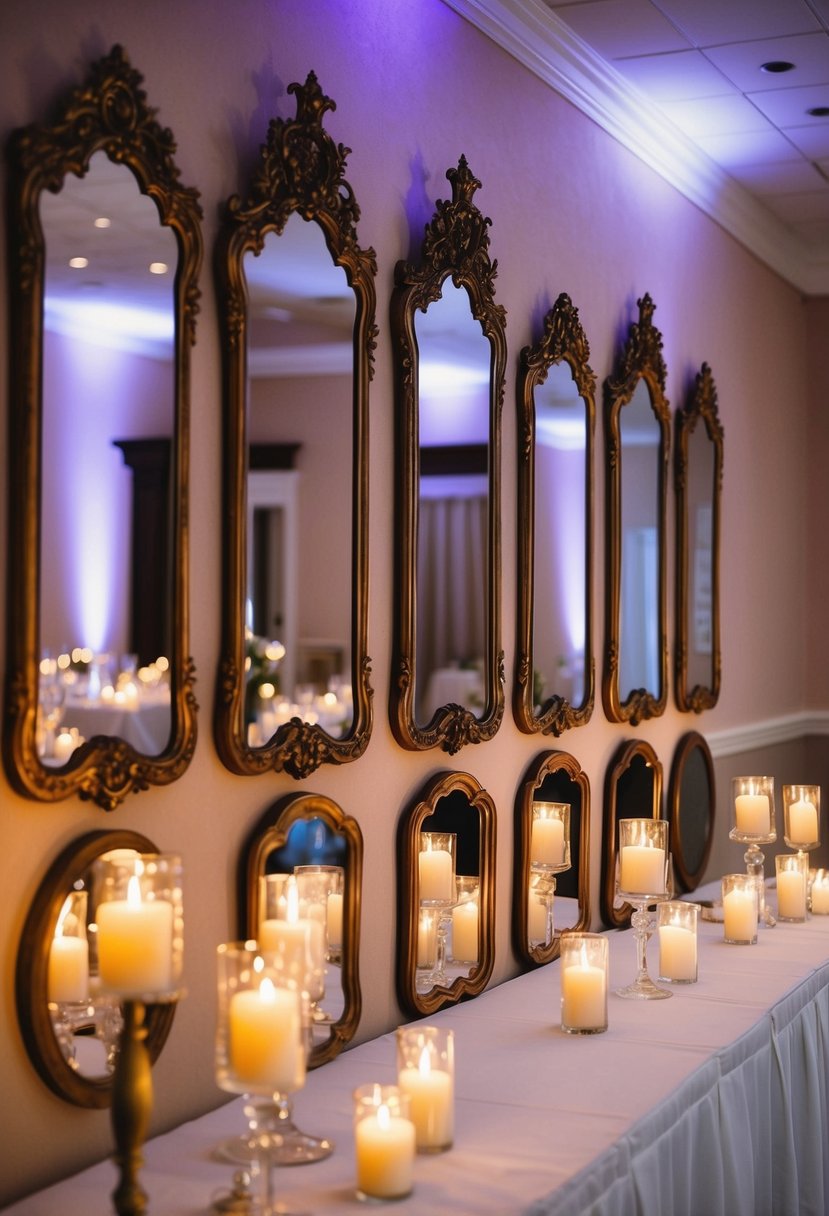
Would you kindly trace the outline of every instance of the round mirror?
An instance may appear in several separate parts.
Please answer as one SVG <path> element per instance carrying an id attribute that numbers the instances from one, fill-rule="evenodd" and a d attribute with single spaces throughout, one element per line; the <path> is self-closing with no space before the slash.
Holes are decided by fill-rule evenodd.
<path id="1" fill-rule="evenodd" d="M 693 891 L 699 884 L 705 872 L 712 845 L 716 804 L 714 768 L 710 750 L 704 737 L 696 732 L 689 732 L 678 742 L 671 769 L 669 788 L 669 816 L 672 853 L 677 884 L 683 892 Z"/>
<path id="2" fill-rule="evenodd" d="M 619 928 L 628 927 L 633 909 L 629 903 L 619 900 L 616 893 L 616 873 L 619 842 L 618 820 L 650 817 L 657 819 L 662 818 L 662 765 L 650 744 L 644 741 L 629 741 L 620 746 L 608 768 L 605 779 L 603 845 L 600 899 L 602 920 L 609 926 Z"/>

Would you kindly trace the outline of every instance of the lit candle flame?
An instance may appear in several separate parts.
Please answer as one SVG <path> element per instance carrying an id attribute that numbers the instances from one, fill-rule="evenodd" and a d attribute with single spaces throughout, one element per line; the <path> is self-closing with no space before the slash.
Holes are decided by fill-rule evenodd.
<path id="1" fill-rule="evenodd" d="M 299 920 L 299 898 L 298 887 L 295 876 L 291 875 L 288 879 L 285 886 L 286 908 L 286 919 L 289 923 L 296 924 Z"/>
<path id="2" fill-rule="evenodd" d="M 424 1045 L 420 1055 L 418 1068 L 420 1076 L 424 1077 L 430 1075 L 431 1069 L 431 1061 L 428 1046 Z"/>

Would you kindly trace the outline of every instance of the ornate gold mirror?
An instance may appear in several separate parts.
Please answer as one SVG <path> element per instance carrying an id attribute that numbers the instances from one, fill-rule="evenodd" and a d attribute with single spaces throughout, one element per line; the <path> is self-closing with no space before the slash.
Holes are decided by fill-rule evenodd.
<path id="1" fill-rule="evenodd" d="M 397 263 L 391 309 L 394 350 L 398 448 L 395 645 L 390 703 L 392 729 L 399 744 L 412 750 L 440 746 L 449 753 L 493 737 L 503 717 L 503 653 L 500 648 L 500 426 L 505 374 L 505 310 L 493 300 L 496 263 L 489 261 L 488 223 L 471 199 L 480 185 L 462 156 L 457 168 L 446 171 L 454 193 L 451 201 L 440 201 L 424 236 L 420 265 Z"/>
<path id="2" fill-rule="evenodd" d="M 595 676 L 592 645 L 593 442 L 595 426 L 595 377 L 589 365 L 589 347 L 575 307 L 564 293 L 545 317 L 543 339 L 521 351 L 518 382 L 519 438 L 518 467 L 519 536 L 518 621 L 519 632 L 514 707 L 516 722 L 523 731 L 560 735 L 563 730 L 585 724 L 591 717 L 595 699 Z"/>
<path id="3" fill-rule="evenodd" d="M 513 942 L 517 956 L 523 961 L 537 965 L 551 961 L 560 955 L 560 933 L 565 930 L 588 930 L 590 926 L 590 788 L 588 778 L 574 757 L 563 751 L 547 751 L 533 762 L 519 788 L 515 809 L 515 829 L 513 917 Z"/>
<path id="4" fill-rule="evenodd" d="M 666 617 L 666 494 L 671 412 L 665 394 L 666 369 L 661 351 L 663 338 L 653 324 L 654 303 L 648 294 L 638 301 L 639 322 L 631 324 L 617 373 L 605 383 L 607 584 L 606 595 L 606 638 L 602 694 L 606 714 L 611 721 L 637 723 L 663 713 L 667 699 L 668 655 Z"/>
<path id="5" fill-rule="evenodd" d="M 693 891 L 699 884 L 705 872 L 712 847 L 716 806 L 715 780 L 713 761 L 709 747 L 703 736 L 696 732 L 689 732 L 680 739 L 672 762 L 669 785 L 668 808 L 671 849 L 677 886 L 681 892 Z"/>
<path id="6" fill-rule="evenodd" d="M 197 193 L 179 184 L 171 133 L 158 124 L 124 52 L 118 47 L 93 66 L 86 85 L 68 95 L 53 125 L 28 127 L 12 134 L 9 147 L 11 446 L 17 473 L 10 501 L 10 562 L 4 758 L 10 781 L 21 794 L 48 802 L 76 794 L 112 811 L 129 793 L 176 780 L 188 766 L 197 739 L 192 663 L 188 656 L 188 537 L 189 351 L 194 335 L 201 247 Z"/>
<path id="7" fill-rule="evenodd" d="M 686 406 L 676 414 L 675 480 L 677 501 L 677 592 L 676 613 L 675 696 L 679 710 L 700 712 L 717 704 L 721 681 L 719 598 L 720 509 L 723 471 L 723 430 L 719 419 L 716 389 L 709 365 L 703 363 Z"/>
<path id="8" fill-rule="evenodd" d="M 348 151 L 322 128 L 324 113 L 335 108 L 311 72 L 304 85 L 291 84 L 288 91 L 296 95 L 297 118 L 272 120 L 248 198 L 230 198 L 217 248 L 216 268 L 224 355 L 225 474 L 224 607 L 215 739 L 223 762 L 234 772 L 253 775 L 277 769 L 302 779 L 323 763 L 345 763 L 363 754 L 373 725 L 367 648 L 368 392 L 375 338 L 375 252 L 359 247 L 356 226 L 360 212 L 344 173 Z"/>
<path id="9" fill-rule="evenodd" d="M 36 893 L 24 925 L 16 965 L 16 1003 L 21 1034 L 30 1057 L 41 1078 L 57 1096 L 82 1107 L 101 1108 L 111 1103 L 112 1075 L 122 1022 L 120 1002 L 95 992 L 97 965 L 94 933 L 86 928 L 94 922 L 95 889 L 92 878 L 93 862 L 116 849 L 152 854 L 158 851 L 148 839 L 132 831 L 98 831 L 86 835 L 68 845 L 53 863 Z M 175 1012 L 175 1001 L 147 1007 L 147 1043 L 152 1060 L 156 1059 L 166 1041 Z M 83 946 L 82 953 L 62 951 L 63 944 Z"/>
<path id="10" fill-rule="evenodd" d="M 312 794 L 284 796 L 272 804 L 260 819 L 240 854 L 240 936 L 258 940 L 279 928 L 267 921 L 299 919 L 319 921 L 322 954 L 318 987 L 312 994 L 312 1048 L 308 1061 L 314 1067 L 334 1057 L 353 1036 L 358 1025 L 362 1004 L 359 976 L 359 932 L 362 879 L 363 843 L 358 823 L 328 797 Z M 298 903 L 292 909 L 285 880 L 293 876 Z"/>
<path id="11" fill-rule="evenodd" d="M 629 741 L 620 746 L 609 766 L 605 778 L 603 839 L 600 896 L 601 916 L 606 925 L 620 928 L 628 926 L 633 908 L 628 902 L 618 900 L 615 883 L 619 842 L 618 823 L 621 818 L 662 818 L 662 793 L 663 775 L 662 766 L 650 744 L 645 741 Z M 673 847 L 669 839 L 669 848 Z"/>
<path id="12" fill-rule="evenodd" d="M 424 787 L 415 802 L 402 814 L 398 828 L 398 927 L 397 976 L 400 1005 L 414 1015 L 427 1014 L 483 991 L 493 971 L 494 949 L 495 806 L 491 797 L 469 773 L 455 772 L 435 775 Z"/>

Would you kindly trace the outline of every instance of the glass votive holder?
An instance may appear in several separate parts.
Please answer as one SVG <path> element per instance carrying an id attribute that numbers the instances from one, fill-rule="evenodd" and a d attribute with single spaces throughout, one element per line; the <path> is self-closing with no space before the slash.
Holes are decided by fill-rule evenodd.
<path id="1" fill-rule="evenodd" d="M 342 866 L 317 864 L 296 866 L 294 872 L 297 881 L 300 901 L 300 908 L 303 914 L 322 921 L 325 928 L 326 956 L 329 962 L 341 962 L 343 923 L 344 870 Z"/>
<path id="2" fill-rule="evenodd" d="M 528 888 L 527 925 L 527 938 L 529 947 L 546 946 L 550 944 L 553 937 L 554 915 L 554 878 L 543 873 L 531 873 Z"/>
<path id="3" fill-rule="evenodd" d="M 87 935 L 87 915 L 88 893 L 85 889 L 71 890 L 65 899 L 58 917 L 49 952 L 47 975 L 47 999 L 50 1004 L 79 1004 L 89 1002 L 89 945 Z"/>
<path id="4" fill-rule="evenodd" d="M 778 854 L 775 859 L 778 912 L 778 921 L 801 922 L 806 921 L 807 909 L 808 877 L 808 859 L 806 853 L 794 853 L 790 854 Z"/>
<path id="5" fill-rule="evenodd" d="M 657 928 L 659 952 L 658 978 L 673 983 L 695 983 L 698 978 L 698 918 L 700 905 L 680 900 L 661 902 L 657 908 Z"/>
<path id="6" fill-rule="evenodd" d="M 557 871 L 568 868 L 571 864 L 570 853 L 570 804 L 544 801 L 533 801 L 531 812 L 530 853 L 530 865 L 531 869 Z"/>
<path id="7" fill-rule="evenodd" d="M 124 849 L 99 857 L 93 864 L 95 933 L 99 984 L 102 992 L 128 999 L 156 1002 L 173 999 L 180 995 L 183 956 L 182 865 L 180 856 L 171 854 L 138 854 Z"/>
<path id="8" fill-rule="evenodd" d="M 434 1153 L 444 1151 L 452 1146 L 454 1135 L 454 1036 L 452 1030 L 429 1026 L 399 1027 L 396 1034 L 397 1052 L 398 1086 L 409 1099 L 409 1115 L 415 1127 L 417 1152 Z"/>
<path id="9" fill-rule="evenodd" d="M 810 910 L 813 915 L 829 915 L 829 870 L 819 868 L 810 873 L 810 883 L 809 902 Z"/>
<path id="10" fill-rule="evenodd" d="M 416 1144 L 415 1126 L 409 1117 L 409 1098 L 397 1086 L 368 1084 L 353 1091 L 356 1171 L 356 1195 L 362 1201 L 386 1201 L 404 1198 L 413 1190 L 414 1163 Z"/>
<path id="11" fill-rule="evenodd" d="M 596 1034 L 607 1030 L 608 938 L 601 934 L 567 931 L 560 934 L 561 1029 L 569 1034 Z"/>
<path id="12" fill-rule="evenodd" d="M 436 966 L 437 956 L 437 946 L 438 924 L 441 913 L 440 909 L 428 907 L 421 907 L 418 916 L 417 949 L 416 966 L 420 969 L 432 969 Z"/>
<path id="13" fill-rule="evenodd" d="M 774 778 L 769 776 L 732 777 L 732 800 L 734 819 L 733 837 L 742 840 L 755 840 L 769 842 L 776 840 L 774 792 Z"/>
<path id="14" fill-rule="evenodd" d="M 287 911 L 287 883 L 292 874 L 286 872 L 262 874 L 259 879 L 259 925 L 269 920 L 286 919 Z"/>
<path id="15" fill-rule="evenodd" d="M 309 996 L 312 1002 L 318 1002 L 325 994 L 325 927 L 321 916 L 301 915 L 298 883 L 294 875 L 265 875 L 266 890 L 265 895 L 266 907 L 273 911 L 272 895 L 278 890 L 276 914 L 260 920 L 257 930 L 257 942 L 262 951 L 280 954 L 290 975 Z M 271 883 L 271 879 L 285 877 L 282 885 Z"/>
<path id="16" fill-rule="evenodd" d="M 757 943 L 758 905 L 758 888 L 756 876 L 745 873 L 736 873 L 723 876 L 721 882 L 723 907 L 724 941 L 731 944 L 743 945 Z"/>
<path id="17" fill-rule="evenodd" d="M 455 900 L 455 879 L 456 833 L 420 832 L 420 849 L 418 859 L 419 903 L 429 906 L 450 906 Z"/>
<path id="18" fill-rule="evenodd" d="M 644 818 L 640 819 L 623 819 L 619 821 L 619 893 L 634 900 L 650 895 L 657 896 L 666 894 L 666 866 L 668 842 L 668 821 L 661 819 Z"/>
<path id="19" fill-rule="evenodd" d="M 820 842 L 819 822 L 820 818 L 820 787 L 816 785 L 784 785 L 782 790 L 784 817 L 784 839 L 789 848 L 807 851 L 817 847 Z"/>
<path id="20" fill-rule="evenodd" d="M 464 876 L 456 877 L 456 901 L 452 911 L 452 935 L 451 958 L 456 962 L 477 966 L 479 957 L 479 879 L 475 876 Z"/>

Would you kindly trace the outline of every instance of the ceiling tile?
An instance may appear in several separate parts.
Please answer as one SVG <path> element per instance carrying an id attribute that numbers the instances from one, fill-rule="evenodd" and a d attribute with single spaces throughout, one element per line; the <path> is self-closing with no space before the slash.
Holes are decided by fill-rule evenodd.
<path id="1" fill-rule="evenodd" d="M 712 96 L 734 92 L 734 86 L 706 58 L 701 51 L 690 50 L 614 60 L 614 65 L 628 80 L 657 101 L 669 101 Z M 829 38 L 826 47 L 829 51 Z"/>
<path id="2" fill-rule="evenodd" d="M 693 138 L 705 135 L 728 134 L 747 132 L 773 132 L 773 125 L 744 97 L 736 92 L 728 96 L 709 97 L 685 101 L 660 103 L 660 108 L 687 134 Z"/>
<path id="3" fill-rule="evenodd" d="M 797 161 L 785 162 L 774 162 L 755 165 L 737 166 L 732 169 L 733 176 L 749 190 L 761 196 L 794 193 L 812 190 L 825 191 L 829 197 L 829 182 L 813 163 L 803 158 Z"/>
<path id="4" fill-rule="evenodd" d="M 829 129 L 829 117 L 812 117 L 806 112 L 810 107 L 829 106 L 829 78 L 824 84 L 788 89 L 748 93 L 751 102 L 778 127 L 797 126 L 826 125 Z"/>
<path id="5" fill-rule="evenodd" d="M 829 157 L 829 123 L 824 119 L 824 124 L 807 127 L 787 127 L 784 132 L 786 138 L 809 159 L 816 160 Z"/>
<path id="6" fill-rule="evenodd" d="M 773 130 L 762 132 L 753 132 L 700 136 L 697 141 L 700 147 L 722 166 L 728 170 L 733 167 L 758 164 L 764 161 L 794 161 L 800 158 L 798 149 L 793 146 L 785 136 Z"/>
<path id="7" fill-rule="evenodd" d="M 804 0 L 657 0 L 658 8 L 697 46 L 705 46 L 805 33 L 820 29 L 819 22 Z"/>
<path id="8" fill-rule="evenodd" d="M 605 58 L 611 60 L 627 56 L 639 56 L 689 48 L 688 42 L 649 0 L 589 0 L 585 3 L 569 4 L 557 4 L 547 1 L 548 6 L 578 35 Z"/>
<path id="9" fill-rule="evenodd" d="M 829 34 L 820 32 L 769 40 L 750 41 L 706 48 L 705 55 L 728 79 L 744 92 L 767 91 L 829 82 Z M 794 64 L 794 70 L 777 74 L 763 72 L 760 65 L 771 60 L 785 60 Z"/>

